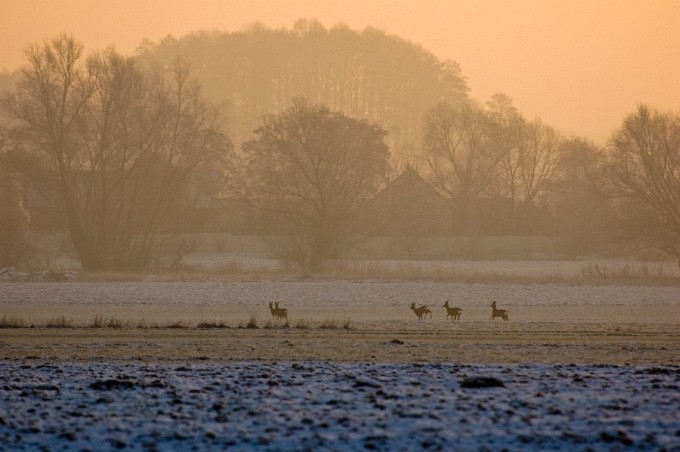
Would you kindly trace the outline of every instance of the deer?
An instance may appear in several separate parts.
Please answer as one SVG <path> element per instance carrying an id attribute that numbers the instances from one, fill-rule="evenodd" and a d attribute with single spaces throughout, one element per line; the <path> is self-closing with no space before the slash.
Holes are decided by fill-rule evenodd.
<path id="1" fill-rule="evenodd" d="M 288 320 L 287 317 L 288 310 L 285 308 L 280 308 L 279 306 L 279 302 L 277 301 L 274 303 L 275 307 L 275 312 L 277 313 L 277 317 L 282 320 Z"/>
<path id="2" fill-rule="evenodd" d="M 280 302 L 274 302 L 276 303 L 269 302 L 269 308 L 271 313 L 274 320 L 283 320 L 283 319 L 287 320 L 287 309 L 283 308 L 279 308 L 278 303 Z"/>
<path id="3" fill-rule="evenodd" d="M 268 305 L 273 319 L 275 320 L 278 319 L 278 313 L 276 309 L 274 307 L 272 302 L 270 301 Z"/>
<path id="4" fill-rule="evenodd" d="M 410 309 L 414 311 L 414 312 L 420 321 L 424 317 L 426 318 L 428 313 L 430 314 L 430 318 L 432 318 L 432 314 L 431 312 L 426 305 L 421 306 L 417 308 L 416 309 L 415 302 L 411 303 Z"/>
<path id="5" fill-rule="evenodd" d="M 499 317 L 507 321 L 508 321 L 508 314 L 507 310 L 501 309 L 497 309 L 496 306 L 496 301 L 494 300 L 490 306 L 492 309 L 492 315 L 490 319 L 490 321 L 496 319 L 494 318 Z"/>
<path id="6" fill-rule="evenodd" d="M 455 307 L 449 307 L 449 302 L 447 299 L 442 307 L 446 308 L 447 314 L 447 320 L 450 316 L 451 320 L 460 320 L 460 316 L 462 311 L 461 308 Z"/>

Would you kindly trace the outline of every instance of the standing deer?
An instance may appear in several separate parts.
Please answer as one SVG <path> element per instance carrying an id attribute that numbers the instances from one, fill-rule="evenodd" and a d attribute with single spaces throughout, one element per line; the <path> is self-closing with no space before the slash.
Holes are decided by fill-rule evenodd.
<path id="1" fill-rule="evenodd" d="M 455 307 L 449 307 L 449 302 L 447 299 L 442 307 L 446 308 L 447 314 L 447 320 L 449 317 L 453 320 L 460 320 L 460 316 L 462 312 L 461 308 Z"/>
<path id="2" fill-rule="evenodd" d="M 494 300 L 490 306 L 492 309 L 492 315 L 490 321 L 496 319 L 494 318 L 499 317 L 507 321 L 508 321 L 508 314 L 507 310 L 499 309 L 496 308 L 496 301 Z"/>
<path id="3" fill-rule="evenodd" d="M 411 303 L 410 309 L 414 311 L 414 312 L 420 321 L 424 316 L 426 319 L 428 312 L 430 316 L 430 318 L 432 318 L 432 314 L 431 312 L 426 305 L 416 308 L 415 303 Z"/>
<path id="4" fill-rule="evenodd" d="M 280 308 L 279 305 L 279 301 L 275 302 L 275 310 L 279 319 L 284 320 L 284 318 L 287 322 L 287 316 L 288 310 L 285 308 Z"/>

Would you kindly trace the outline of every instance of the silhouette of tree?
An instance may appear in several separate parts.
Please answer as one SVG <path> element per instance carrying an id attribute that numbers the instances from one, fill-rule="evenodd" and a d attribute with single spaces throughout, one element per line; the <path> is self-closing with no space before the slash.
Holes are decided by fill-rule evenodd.
<path id="1" fill-rule="evenodd" d="M 302 98 L 296 98 L 288 109 L 277 115 L 269 115 L 264 118 L 262 126 L 255 131 L 256 138 L 243 145 L 244 165 L 239 181 L 241 194 L 257 206 L 271 214 L 286 236 L 287 257 L 297 262 L 305 273 L 318 271 L 324 261 L 335 256 L 338 246 L 352 234 L 363 207 L 377 191 L 389 172 L 389 153 L 384 141 L 385 133 L 381 128 L 330 110 L 323 105 L 314 105 Z"/>
<path id="2" fill-rule="evenodd" d="M 18 175 L 12 168 L 10 161 L 11 148 L 9 134 L 5 128 L 0 127 L 0 249 L 0 268 L 20 265 L 25 256 L 27 244 L 27 215 L 22 206 L 20 181 Z"/>
<path id="3" fill-rule="evenodd" d="M 625 118 L 621 127 L 616 131 L 611 139 L 609 149 L 609 181 L 614 195 L 630 201 L 626 204 L 628 225 L 634 227 L 636 232 L 651 245 L 664 251 L 675 257 L 680 267 L 680 115 L 673 113 L 661 113 L 641 104 L 636 112 Z"/>
<path id="4" fill-rule="evenodd" d="M 83 59 L 81 45 L 72 37 L 62 36 L 49 42 L 27 48 L 28 64 L 22 69 L 18 89 L 4 99 L 3 105 L 13 120 L 18 121 L 26 154 L 21 168 L 52 209 L 55 221 L 65 226 L 83 267 L 88 270 L 142 269 L 149 266 L 157 248 L 159 235 L 165 225 L 180 216 L 186 206 L 183 199 L 187 186 L 198 172 L 211 166 L 226 154 L 230 144 L 219 130 L 217 111 L 202 98 L 198 86 L 190 81 L 186 67 L 177 63 L 167 74 L 160 71 L 146 73 L 137 68 L 133 59 L 123 57 L 112 50 Z"/>
<path id="5" fill-rule="evenodd" d="M 527 130 L 527 122 L 514 106 L 511 99 L 503 93 L 496 93 L 487 103 L 490 120 L 490 136 L 491 144 L 498 155 L 496 175 L 486 191 L 498 198 L 505 198 L 510 200 L 511 218 L 512 223 L 509 230 L 515 234 L 518 230 L 518 223 L 516 207 L 522 193 L 521 187 L 522 173 L 522 153 Z"/>
<path id="6" fill-rule="evenodd" d="M 440 103 L 427 112 L 425 119 L 425 127 L 422 157 L 430 174 L 433 185 L 447 195 L 452 202 L 453 232 L 457 234 L 466 233 L 470 216 L 471 202 L 479 197 L 495 177 L 499 155 L 494 148 L 490 139 L 490 122 L 487 113 L 477 105 L 468 103 L 456 108 L 447 103 Z"/>
<path id="7" fill-rule="evenodd" d="M 523 203 L 527 206 L 532 206 L 544 191 L 554 175 L 558 164 L 558 150 L 560 139 L 558 132 L 550 126 L 537 119 L 527 124 L 526 131 L 521 142 L 519 155 L 520 175 L 523 197 Z"/>

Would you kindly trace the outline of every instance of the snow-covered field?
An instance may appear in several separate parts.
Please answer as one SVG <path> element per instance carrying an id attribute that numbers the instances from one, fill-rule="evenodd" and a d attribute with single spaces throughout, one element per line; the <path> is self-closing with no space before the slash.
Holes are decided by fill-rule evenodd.
<path id="1" fill-rule="evenodd" d="M 19 317 L 38 328 L 0 329 L 0 449 L 103 450 L 120 448 L 178 450 L 202 449 L 333 450 L 379 449 L 538 450 L 680 450 L 680 292 L 677 287 L 546 284 L 475 284 L 417 281 L 356 281 L 154 282 L 122 282 L 0 283 L 0 317 Z M 78 327 L 88 327 L 96 315 L 128 322 L 124 328 L 43 329 L 39 326 L 61 315 Z M 289 310 L 290 328 L 263 327 L 271 317 L 267 302 L 276 300 Z M 434 318 L 419 322 L 409 308 L 411 302 L 430 305 Z M 460 321 L 447 321 L 442 303 L 447 299 L 464 310 Z M 510 321 L 489 322 L 491 300 L 510 313 Z M 497 377 L 502 387 L 468 388 L 474 377 Z M 208 330 L 195 328 L 198 322 L 224 322 L 229 328 Z M 176 321 L 185 321 L 189 329 L 147 328 Z M 258 330 L 236 328 L 253 317 L 260 321 Z M 330 319 L 339 323 L 337 329 L 325 330 L 317 325 Z M 308 322 L 305 330 L 294 326 L 298 321 Z M 348 331 L 341 326 L 345 320 L 352 324 Z"/>
<path id="2" fill-rule="evenodd" d="M 417 450 L 421 449 L 448 450 L 677 450 L 680 446 L 680 368 L 665 366 L 533 365 L 376 364 L 315 362 L 288 363 L 170 364 L 100 364 L 0 363 L 0 443 L 13 450 L 104 450 L 125 448 L 171 450 L 214 449 L 249 450 L 255 448 L 269 450 Z M 478 383 L 504 386 L 475 388 Z"/>

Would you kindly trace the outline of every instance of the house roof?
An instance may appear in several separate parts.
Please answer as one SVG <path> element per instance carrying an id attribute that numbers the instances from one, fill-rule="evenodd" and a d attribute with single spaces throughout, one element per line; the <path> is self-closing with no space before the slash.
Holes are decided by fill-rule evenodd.
<path id="1" fill-rule="evenodd" d="M 388 199 L 395 198 L 406 200 L 409 199 L 428 199 L 432 202 L 440 203 L 446 203 L 447 199 L 419 175 L 417 171 L 411 167 L 407 167 L 400 175 L 379 193 L 375 197 L 375 202 L 384 202 Z"/>

